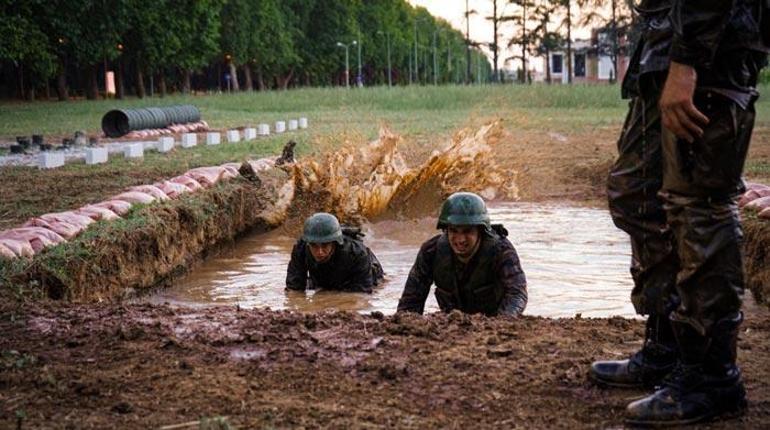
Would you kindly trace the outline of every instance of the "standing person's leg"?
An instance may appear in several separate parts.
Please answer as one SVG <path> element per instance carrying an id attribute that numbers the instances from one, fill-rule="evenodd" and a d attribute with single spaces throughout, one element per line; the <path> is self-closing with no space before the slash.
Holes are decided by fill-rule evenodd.
<path id="1" fill-rule="evenodd" d="M 681 303 L 671 317 L 681 356 L 681 363 L 666 381 L 663 388 L 651 396 L 628 405 L 629 422 L 639 424 L 670 423 L 688 423 L 744 408 L 745 393 L 738 368 L 735 363 L 738 328 L 742 320 L 740 309 L 744 287 L 742 259 L 742 236 L 735 199 L 743 190 L 741 176 L 754 122 L 754 108 L 742 109 L 732 101 L 712 93 L 703 93 L 695 97 L 696 107 L 710 118 L 703 137 L 690 144 L 668 133 L 664 134 L 664 183 L 661 193 L 668 216 L 668 221 L 675 235 L 682 268 L 678 274 L 677 287 Z"/>
<path id="2" fill-rule="evenodd" d="M 610 173 L 608 180 L 608 192 L 610 211 L 616 226 L 629 234 L 632 248 L 631 272 L 634 282 L 631 298 L 637 313 L 648 316 L 643 348 L 626 360 L 594 362 L 591 369 L 591 376 L 598 382 L 613 386 L 652 386 L 659 382 L 674 366 L 677 360 L 676 345 L 668 316 L 677 304 L 674 286 L 679 265 L 672 234 L 667 225 L 665 212 L 657 195 L 661 188 L 663 175 L 660 114 L 657 104 L 657 97 L 634 98 L 631 104 L 618 145 L 619 156 Z M 650 81 L 648 94 L 659 94 Z"/>

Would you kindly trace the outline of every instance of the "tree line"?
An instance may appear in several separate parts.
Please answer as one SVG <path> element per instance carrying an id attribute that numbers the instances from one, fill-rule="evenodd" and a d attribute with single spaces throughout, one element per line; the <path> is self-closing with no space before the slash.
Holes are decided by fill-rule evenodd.
<path id="1" fill-rule="evenodd" d="M 518 77 L 521 82 L 529 82 L 529 77 L 525 71 L 530 70 L 530 60 L 538 55 L 548 57 L 551 51 L 565 51 L 566 67 L 568 82 L 572 83 L 573 70 L 572 55 L 573 30 L 578 27 L 591 27 L 602 35 L 591 48 L 595 54 L 610 56 L 614 70 L 614 76 L 618 76 L 618 56 L 626 54 L 638 35 L 635 23 L 634 4 L 633 0 L 488 0 L 492 6 L 493 14 L 484 17 L 493 24 L 494 32 L 492 41 L 488 44 L 493 60 L 493 80 L 499 81 L 499 54 L 502 43 L 517 53 L 503 60 L 507 61 L 516 60 L 522 65 Z M 506 40 L 497 30 L 507 23 L 513 24 L 514 32 Z M 550 62 L 545 63 L 546 82 L 551 83 Z"/>
<path id="2" fill-rule="evenodd" d="M 6 97 L 67 99 L 77 95 L 96 100 L 104 87 L 105 71 L 114 72 L 116 98 L 132 94 L 140 97 L 171 92 L 283 89 L 300 86 L 323 86 L 352 84 L 381 85 L 464 83 L 501 79 L 498 70 L 498 23 L 511 22 L 520 29 L 507 40 L 510 46 L 520 45 L 523 65 L 528 57 L 547 49 L 554 49 L 570 41 L 568 24 L 566 40 L 561 34 L 564 25 L 549 30 L 548 13 L 557 14 L 564 8 L 601 5 L 608 0 L 499 0 L 511 7 L 511 13 L 494 15 L 495 31 L 493 43 L 480 43 L 420 7 L 413 7 L 404 0 L 85 0 L 0 0 L 0 94 Z M 493 53 L 493 65 L 488 61 L 483 49 Z M 497 9 L 497 0 L 474 0 L 469 4 L 492 1 Z M 346 74 L 346 50 L 350 72 Z M 475 12 L 466 7 L 466 17 Z"/>
<path id="3" fill-rule="evenodd" d="M 131 93 L 143 98 L 150 90 L 162 95 L 171 90 L 181 91 L 221 89 L 243 90 L 334 85 L 357 79 L 359 46 L 361 59 L 361 80 L 367 84 L 402 83 L 462 82 L 489 74 L 489 65 L 480 49 L 467 44 L 463 34 L 421 8 L 413 7 L 403 0 L 82 0 L 0 0 L 0 72 L 13 87 L 6 90 L 6 95 L 33 98 L 43 93 L 65 100 L 75 93 L 90 99 L 98 98 L 105 70 L 115 71 L 116 98 Z M 465 51 L 469 46 L 472 76 L 465 76 Z M 348 45 L 351 74 L 345 74 L 345 50 L 337 44 Z"/>

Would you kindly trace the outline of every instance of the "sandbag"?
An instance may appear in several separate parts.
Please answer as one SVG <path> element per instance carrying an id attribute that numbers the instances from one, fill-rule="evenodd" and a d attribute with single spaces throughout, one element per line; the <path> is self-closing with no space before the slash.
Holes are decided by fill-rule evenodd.
<path id="1" fill-rule="evenodd" d="M 35 253 L 41 252 L 44 248 L 65 242 L 65 239 L 57 233 L 44 227 L 22 227 L 0 232 L 0 238 L 12 239 L 29 243 Z"/>
<path id="2" fill-rule="evenodd" d="M 131 203 L 123 200 L 118 200 L 112 199 L 92 205 L 90 205 L 99 208 L 105 208 L 115 213 L 119 216 L 122 216 L 128 213 L 131 207 Z"/>
<path id="3" fill-rule="evenodd" d="M 750 208 L 758 210 L 762 210 L 766 208 L 770 207 L 770 196 L 766 197 L 761 197 L 754 200 L 753 200 L 745 205 L 746 208 Z"/>
<path id="4" fill-rule="evenodd" d="M 184 185 L 192 192 L 200 190 L 204 188 L 202 184 L 201 184 L 195 179 L 189 176 L 181 175 L 170 179 L 170 182 L 179 183 Z"/>
<path id="5" fill-rule="evenodd" d="M 4 244 L 0 243 L 0 257 L 4 258 L 11 259 L 17 258 L 16 254 L 7 247 Z"/>
<path id="6" fill-rule="evenodd" d="M 129 188 L 130 191 L 136 191 L 151 195 L 160 201 L 165 201 L 170 200 L 169 196 L 159 188 L 153 185 L 140 185 Z"/>
<path id="7" fill-rule="evenodd" d="M 749 203 L 759 198 L 766 197 L 770 196 L 770 187 L 766 187 L 762 188 L 758 187 L 747 191 L 739 200 L 739 207 L 745 207 Z"/>
<path id="8" fill-rule="evenodd" d="M 102 207 L 95 205 L 86 205 L 74 211 L 79 214 L 84 215 L 89 217 L 95 221 L 106 220 L 112 220 L 120 218 L 115 212 L 108 208 Z"/>
<path id="9" fill-rule="evenodd" d="M 23 226 L 26 227 L 43 227 L 55 232 L 67 240 L 71 239 L 85 229 L 85 226 L 72 224 L 62 221 L 50 220 L 46 220 L 41 217 L 33 218 L 27 221 Z"/>
<path id="10" fill-rule="evenodd" d="M 221 180 L 237 177 L 237 172 L 234 174 L 224 167 L 218 166 L 212 166 L 210 167 L 201 167 L 189 170 L 185 174 L 185 176 L 191 177 L 196 180 L 202 185 L 207 188 L 213 186 Z"/>
<path id="11" fill-rule="evenodd" d="M 174 199 L 185 193 L 192 192 L 186 185 L 179 183 L 168 181 L 164 181 L 153 184 L 158 188 L 164 192 L 169 198 Z"/>
<path id="12" fill-rule="evenodd" d="M 110 200 L 120 200 L 125 201 L 132 204 L 148 204 L 153 202 L 157 199 L 149 194 L 143 192 L 135 191 L 128 191 L 115 196 Z"/>
<path id="13" fill-rule="evenodd" d="M 29 258 L 33 257 L 35 252 L 32 247 L 28 242 L 7 238 L 0 238 L 0 245 L 10 251 L 15 257 L 24 258 Z"/>

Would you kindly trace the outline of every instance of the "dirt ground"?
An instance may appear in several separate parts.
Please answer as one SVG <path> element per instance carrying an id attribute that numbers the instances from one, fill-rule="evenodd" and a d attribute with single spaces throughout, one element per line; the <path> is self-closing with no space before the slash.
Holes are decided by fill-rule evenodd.
<path id="1" fill-rule="evenodd" d="M 590 383 L 586 375 L 590 361 L 599 358 L 621 357 L 639 347 L 643 323 L 621 319 L 549 319 L 529 317 L 518 319 L 470 317 L 457 313 L 422 317 L 413 315 L 304 314 L 230 308 L 195 310 L 143 305 L 125 306 L 66 306 L 48 304 L 31 308 L 13 322 L 4 311 L 0 344 L 0 428 L 11 428 L 19 422 L 22 428 L 154 428 L 221 416 L 238 428 L 609 428 L 621 426 L 624 404 L 646 393 L 639 390 L 602 389 Z M 750 398 L 750 412 L 741 419 L 712 423 L 711 428 L 767 428 L 770 423 L 770 316 L 766 309 L 750 308 L 742 329 L 739 353 Z"/>
<path id="2" fill-rule="evenodd" d="M 73 304 L 43 300 L 18 304 L 0 293 L 0 428 L 227 428 L 295 428 L 621 428 L 625 404 L 646 394 L 642 391 L 599 388 L 588 380 L 587 371 L 592 359 L 624 357 L 641 345 L 643 322 L 618 318 L 601 319 L 487 318 L 459 314 L 422 316 L 336 313 L 308 314 L 230 308 L 195 309 L 133 304 Z M 522 200 L 567 200 L 594 205 L 604 205 L 603 181 L 614 154 L 616 128 L 571 135 L 509 131 L 499 154 L 500 162 L 516 171 Z M 749 393 L 750 407 L 744 418 L 708 424 L 710 428 L 770 428 L 770 311 L 748 300 L 739 343 L 739 358 Z M 750 160 L 770 161 L 770 132 L 758 130 Z M 770 181 L 760 173 L 756 179 Z"/>

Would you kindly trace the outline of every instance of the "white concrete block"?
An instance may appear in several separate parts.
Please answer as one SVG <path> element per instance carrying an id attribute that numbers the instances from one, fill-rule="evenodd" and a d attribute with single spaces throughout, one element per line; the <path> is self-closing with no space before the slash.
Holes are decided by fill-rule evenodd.
<path id="1" fill-rule="evenodd" d="M 289 120 L 288 123 L 288 130 L 292 131 L 298 129 L 298 121 L 296 120 Z"/>
<path id="2" fill-rule="evenodd" d="M 270 126 L 267 124 L 259 124 L 258 129 L 258 135 L 263 136 L 268 136 L 270 133 Z"/>
<path id="3" fill-rule="evenodd" d="M 275 124 L 275 132 L 278 133 L 282 133 L 286 131 L 286 125 L 285 121 L 277 121 Z"/>
<path id="4" fill-rule="evenodd" d="M 308 121 L 306 117 L 301 117 L 300 119 L 299 117 L 299 122 L 298 124 L 300 129 L 304 129 L 308 128 Z"/>
<path id="5" fill-rule="evenodd" d="M 244 140 L 253 140 L 256 138 L 257 134 L 257 130 L 254 128 L 248 128 L 244 129 Z"/>
<path id="6" fill-rule="evenodd" d="M 240 140 L 240 134 L 239 130 L 228 130 L 227 133 L 227 140 L 232 143 L 241 141 Z"/>
<path id="7" fill-rule="evenodd" d="M 161 137 L 158 142 L 157 147 L 158 152 L 165 153 L 171 151 L 174 147 L 174 139 L 173 137 L 169 137 L 165 136 L 167 137 Z"/>
<path id="8" fill-rule="evenodd" d="M 189 148 L 193 147 L 197 145 L 197 134 L 193 133 L 186 133 L 182 135 L 181 146 L 184 148 Z"/>
<path id="9" fill-rule="evenodd" d="M 126 144 L 123 149 L 124 149 L 124 154 L 125 158 L 139 158 L 143 157 L 144 153 L 144 144 L 140 143 L 134 144 Z"/>
<path id="10" fill-rule="evenodd" d="M 206 144 L 209 145 L 217 145 L 221 143 L 221 137 L 220 133 L 216 132 L 208 132 L 207 135 Z"/>
<path id="11" fill-rule="evenodd" d="M 85 150 L 86 156 L 85 160 L 87 165 L 92 165 L 96 164 L 105 163 L 108 161 L 108 148 L 104 147 L 98 148 L 86 148 Z"/>
<path id="12" fill-rule="evenodd" d="M 39 156 L 39 168 L 44 169 L 50 169 L 60 167 L 65 164 L 65 160 L 64 153 L 60 152 L 42 152 Z"/>

